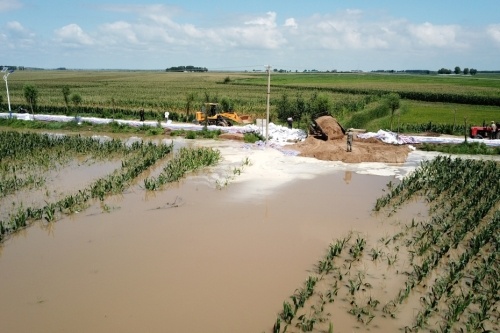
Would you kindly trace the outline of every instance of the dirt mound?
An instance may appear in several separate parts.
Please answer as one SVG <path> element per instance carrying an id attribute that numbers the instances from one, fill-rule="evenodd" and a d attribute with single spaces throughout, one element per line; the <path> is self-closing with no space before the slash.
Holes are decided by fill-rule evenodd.
<path id="1" fill-rule="evenodd" d="M 244 135 L 240 133 L 223 133 L 218 136 L 218 137 L 222 139 L 236 140 L 243 141 L 244 139 Z"/>
<path id="2" fill-rule="evenodd" d="M 330 116 L 323 116 L 316 119 L 316 122 L 320 127 L 324 133 L 328 136 L 328 140 L 338 140 L 343 138 L 344 134 L 342 128 L 339 124 L 336 119 Z"/>
<path id="3" fill-rule="evenodd" d="M 315 120 L 317 124 L 328 138 L 328 140 L 324 141 L 313 136 L 310 136 L 305 140 L 290 147 L 299 152 L 299 156 L 310 157 L 322 160 L 335 161 L 340 161 L 348 163 L 372 162 L 395 163 L 404 163 L 411 149 L 405 145 L 397 145 L 387 144 L 374 138 L 366 139 L 359 139 L 355 134 L 353 139 L 352 152 L 347 152 L 347 143 L 346 136 L 343 129 L 336 119 L 330 116 L 321 116 Z"/>
<path id="4" fill-rule="evenodd" d="M 367 139 L 369 140 L 360 139 L 354 136 L 352 147 L 352 152 L 347 152 L 347 147 L 346 140 L 330 140 L 324 141 L 310 136 L 305 140 L 289 147 L 292 149 L 298 151 L 300 156 L 311 157 L 322 160 L 333 161 L 341 161 L 347 163 L 374 162 L 391 163 L 404 163 L 411 149 L 405 145 L 397 145 L 387 144 L 375 139 Z"/>

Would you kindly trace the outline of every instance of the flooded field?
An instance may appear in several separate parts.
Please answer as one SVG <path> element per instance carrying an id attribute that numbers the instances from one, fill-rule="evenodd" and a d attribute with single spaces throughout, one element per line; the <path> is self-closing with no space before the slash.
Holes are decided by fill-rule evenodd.
<path id="1" fill-rule="evenodd" d="M 390 233 L 396 227 L 374 216 L 372 211 L 375 199 L 380 196 L 387 182 L 394 181 L 398 166 L 390 167 L 377 164 L 346 165 L 284 155 L 278 151 L 241 149 L 241 143 L 227 143 L 220 148 L 225 159 L 219 166 L 190 177 L 159 192 L 147 192 L 138 183 L 123 194 L 106 199 L 106 206 L 95 204 L 87 210 L 50 224 L 39 223 L 10 237 L 0 248 L 0 280 L 5 287 L 0 292 L 0 315 L 4 332 L 107 332 L 111 331 L 130 332 L 144 331 L 155 332 L 270 332 L 277 313 L 281 310 L 282 303 L 305 279 L 332 240 L 355 230 L 374 238 Z M 89 167 L 89 176 L 96 171 Z M 249 166 L 242 163 L 247 158 Z"/>

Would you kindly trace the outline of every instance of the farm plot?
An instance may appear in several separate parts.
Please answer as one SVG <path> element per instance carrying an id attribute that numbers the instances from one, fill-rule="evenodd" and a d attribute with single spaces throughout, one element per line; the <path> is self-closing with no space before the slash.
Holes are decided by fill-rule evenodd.
<path id="1" fill-rule="evenodd" d="M 123 193 L 143 172 L 154 168 L 155 164 L 163 159 L 173 151 L 173 143 L 169 144 L 137 141 L 128 144 L 116 139 L 97 139 L 88 137 L 14 132 L 0 132 L 0 158 L 2 162 L 0 172 L 0 242 L 13 233 L 28 226 L 36 221 L 44 221 L 50 223 L 57 220 L 63 215 L 78 213 L 88 207 L 92 200 L 100 200 L 103 210 L 110 210 L 103 200 L 109 195 Z M 216 164 L 220 157 L 219 151 L 202 148 L 191 150 L 184 148 L 167 162 L 159 176 L 146 178 L 144 182 L 147 189 L 154 190 L 169 182 L 176 181 L 183 177 L 185 173 L 207 165 Z"/>
<path id="2" fill-rule="evenodd" d="M 324 257 L 317 264 L 314 272 L 307 279 L 302 287 L 297 289 L 283 305 L 274 325 L 273 332 L 330 332 L 354 329 L 374 332 L 385 331 L 390 327 L 408 332 L 420 331 L 443 332 L 493 332 L 499 330 L 499 318 L 500 294 L 499 290 L 500 270 L 498 255 L 500 248 L 500 220 L 499 203 L 500 193 L 497 186 L 483 186 L 498 182 L 500 167 L 497 162 L 454 159 L 447 157 L 438 157 L 434 160 L 423 163 L 419 169 L 396 186 L 388 183 L 388 194 L 377 200 L 375 210 L 388 218 L 395 216 L 402 209 L 427 202 L 430 208 L 428 217 L 415 218 L 410 222 L 398 222 L 402 229 L 375 242 L 358 233 L 352 233 L 331 243 Z"/>
<path id="3" fill-rule="evenodd" d="M 248 114 L 256 118 L 266 118 L 266 94 L 267 76 L 263 73 L 218 72 L 202 73 L 168 73 L 157 71 L 19 71 L 9 79 L 10 99 L 14 112 L 20 107 L 29 108 L 23 94 L 23 85 L 33 84 L 39 92 L 35 114 L 51 114 L 82 115 L 111 118 L 139 118 L 139 109 L 144 108 L 146 120 L 163 120 L 165 111 L 170 111 L 170 119 L 174 121 L 192 121 L 195 112 L 201 110 L 204 102 L 211 101 L 229 106 L 239 114 Z M 342 121 L 359 111 L 370 113 L 379 106 L 378 99 L 389 92 L 398 92 L 404 102 L 398 113 L 402 131 L 415 131 L 424 126 L 423 131 L 438 131 L 444 124 L 446 133 L 467 121 L 467 126 L 497 119 L 498 104 L 498 75 L 447 77 L 428 75 L 382 75 L 378 74 L 290 73 L 282 74 L 274 73 L 272 77 L 272 92 L 270 96 L 270 119 L 275 123 L 283 109 L 294 108 L 293 117 L 299 126 L 307 126 L 307 117 L 312 113 L 328 111 Z M 381 128 L 388 128 L 390 123 L 389 117 L 382 117 L 362 126 L 374 132 Z M 77 105 L 65 101 L 62 91 L 65 87 L 82 98 Z M 0 107 L 5 113 L 8 109 L 5 101 Z"/>

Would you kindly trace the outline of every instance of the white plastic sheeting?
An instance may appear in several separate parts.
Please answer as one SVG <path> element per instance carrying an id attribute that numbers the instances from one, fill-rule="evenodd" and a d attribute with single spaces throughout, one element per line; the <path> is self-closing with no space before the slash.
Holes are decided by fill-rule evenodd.
<path id="1" fill-rule="evenodd" d="M 113 119 L 90 117 L 79 117 L 59 115 L 47 115 L 39 114 L 33 115 L 25 113 L 12 113 L 12 118 L 23 120 L 49 121 L 64 122 L 77 121 L 78 123 L 85 122 L 96 124 L 107 124 L 114 122 L 121 124 L 133 126 L 148 126 L 155 127 L 159 126 L 173 130 L 178 130 L 182 129 L 186 130 L 195 131 L 202 130 L 205 126 L 196 124 L 184 123 L 175 123 L 170 120 L 165 122 L 151 121 L 142 121 Z M 307 137 L 307 133 L 300 129 L 290 129 L 286 127 L 269 123 L 268 127 L 269 131 L 269 142 L 282 145 L 292 142 L 302 141 Z M 242 126 L 234 126 L 224 127 L 212 125 L 206 127 L 211 130 L 218 129 L 226 133 L 244 133 L 255 132 L 265 137 L 265 129 L 253 124 Z M 10 118 L 10 113 L 0 113 L 0 118 Z"/>
<path id="2" fill-rule="evenodd" d="M 371 132 L 359 134 L 357 136 L 364 139 L 371 138 L 375 138 L 380 140 L 386 143 L 395 144 L 407 144 L 430 143 L 443 143 L 458 144 L 464 142 L 464 137 L 460 137 L 440 136 L 436 137 L 424 136 L 413 136 L 403 135 L 388 131 L 380 130 L 375 133 Z M 476 139 L 468 138 L 467 141 L 470 142 L 481 142 L 489 146 L 500 146 L 500 140 Z"/>
<path id="3" fill-rule="evenodd" d="M 170 120 L 165 122 L 151 121 L 142 121 L 113 119 L 90 117 L 79 117 L 59 115 L 47 115 L 39 114 L 33 115 L 26 113 L 12 113 L 12 117 L 17 119 L 26 120 L 52 121 L 67 122 L 73 121 L 94 123 L 95 124 L 108 124 L 112 122 L 134 126 L 150 126 L 154 127 L 159 126 L 173 130 L 179 130 L 181 129 L 195 131 L 203 129 L 204 125 L 199 125 L 187 123 L 175 123 Z M 437 136 L 439 137 L 401 135 L 388 131 L 380 130 L 375 133 L 372 132 L 357 134 L 358 138 L 376 138 L 386 143 L 395 144 L 439 143 L 463 143 L 465 138 L 461 137 Z M 286 127 L 269 123 L 269 142 L 279 145 L 284 145 L 289 143 L 302 141 L 307 137 L 307 133 L 300 129 Z M 250 124 L 243 126 L 236 126 L 224 127 L 212 125 L 208 126 L 208 129 L 214 130 L 218 129 L 226 133 L 242 133 L 255 132 L 265 137 L 265 129 L 256 125 Z M 482 142 L 489 146 L 500 146 L 500 140 L 477 139 L 467 138 L 468 142 Z M 10 118 L 10 113 L 0 113 L 0 118 Z"/>

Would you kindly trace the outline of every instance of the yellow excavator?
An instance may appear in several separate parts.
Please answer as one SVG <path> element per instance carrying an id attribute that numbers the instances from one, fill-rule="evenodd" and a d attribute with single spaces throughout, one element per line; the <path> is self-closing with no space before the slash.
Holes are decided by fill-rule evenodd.
<path id="1" fill-rule="evenodd" d="M 247 115 L 239 115 L 232 110 L 226 111 L 223 110 L 219 103 L 205 103 L 202 111 L 196 112 L 196 122 L 200 124 L 205 124 L 209 125 L 226 126 L 232 126 L 233 123 L 244 124 L 252 123 L 251 117 Z"/>

